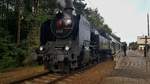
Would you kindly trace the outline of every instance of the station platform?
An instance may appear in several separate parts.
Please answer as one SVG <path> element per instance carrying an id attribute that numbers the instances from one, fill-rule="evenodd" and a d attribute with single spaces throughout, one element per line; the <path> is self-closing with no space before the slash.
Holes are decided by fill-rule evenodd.
<path id="1" fill-rule="evenodd" d="M 144 57 L 143 53 L 139 51 L 134 51 L 130 50 L 128 51 L 127 52 L 127 56 L 124 56 L 123 53 L 119 53 L 118 55 L 114 57 L 114 61 L 116 61 L 116 65 L 115 65 L 114 69 L 110 75 L 103 79 L 102 83 L 100 84 L 150 84 L 150 52 L 147 57 Z"/>

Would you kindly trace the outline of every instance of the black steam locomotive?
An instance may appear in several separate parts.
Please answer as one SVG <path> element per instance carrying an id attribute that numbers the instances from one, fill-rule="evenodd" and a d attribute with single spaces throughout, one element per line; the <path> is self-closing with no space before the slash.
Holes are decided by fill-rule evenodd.
<path id="1" fill-rule="evenodd" d="M 81 15 L 73 15 L 72 12 L 73 9 L 71 8 L 66 8 L 62 11 L 64 12 L 58 12 L 53 20 L 48 20 L 42 24 L 41 30 L 41 34 L 40 41 L 41 41 L 40 52 L 43 63 L 45 67 L 46 68 L 50 71 L 57 72 L 69 72 L 69 71 L 89 65 L 90 63 L 94 63 L 96 62 L 98 63 L 105 59 L 113 57 L 112 56 L 112 54 L 120 50 L 120 42 L 119 42 L 105 32 L 101 30 L 91 27 L 91 25 L 85 17 Z"/>

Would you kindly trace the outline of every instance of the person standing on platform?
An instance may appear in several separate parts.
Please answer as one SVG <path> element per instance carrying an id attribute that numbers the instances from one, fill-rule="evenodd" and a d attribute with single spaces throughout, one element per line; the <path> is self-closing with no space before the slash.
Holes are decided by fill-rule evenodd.
<path id="1" fill-rule="evenodd" d="M 124 54 L 124 56 L 128 55 L 126 53 L 127 49 L 127 45 L 126 42 L 124 42 L 122 47 Z"/>

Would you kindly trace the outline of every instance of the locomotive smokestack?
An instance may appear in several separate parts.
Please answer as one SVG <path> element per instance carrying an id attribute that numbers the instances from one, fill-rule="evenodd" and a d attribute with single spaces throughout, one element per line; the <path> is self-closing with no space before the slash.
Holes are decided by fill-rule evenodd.
<path id="1" fill-rule="evenodd" d="M 72 9 L 73 11 L 74 6 L 73 5 L 73 1 L 71 0 L 57 0 L 56 3 L 59 9 L 63 10 L 62 11 L 66 9 Z"/>
<path id="2" fill-rule="evenodd" d="M 74 16 L 75 14 L 74 5 L 73 4 L 73 0 L 57 0 L 56 3 L 57 7 L 63 12 L 64 16 L 64 17 L 69 18 L 71 18 L 73 14 Z"/>

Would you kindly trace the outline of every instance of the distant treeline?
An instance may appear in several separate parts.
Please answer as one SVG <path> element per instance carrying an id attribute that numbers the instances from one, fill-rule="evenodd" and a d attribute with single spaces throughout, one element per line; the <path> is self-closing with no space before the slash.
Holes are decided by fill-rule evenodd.
<path id="1" fill-rule="evenodd" d="M 38 48 L 39 44 L 39 39 L 40 29 L 41 23 L 45 21 L 48 17 L 53 18 L 54 16 L 54 11 L 56 7 L 55 2 L 57 0 L 0 0 L 0 71 L 4 69 L 17 67 L 26 65 L 30 65 L 34 64 L 31 59 L 32 56 L 31 56 L 36 48 Z M 75 10 L 77 14 L 82 14 L 87 17 L 91 24 L 97 27 L 98 28 L 103 30 L 111 34 L 112 31 L 107 24 L 104 24 L 104 18 L 99 14 L 97 9 L 86 8 L 86 4 L 85 4 L 84 0 L 75 0 L 74 2 Z"/>

